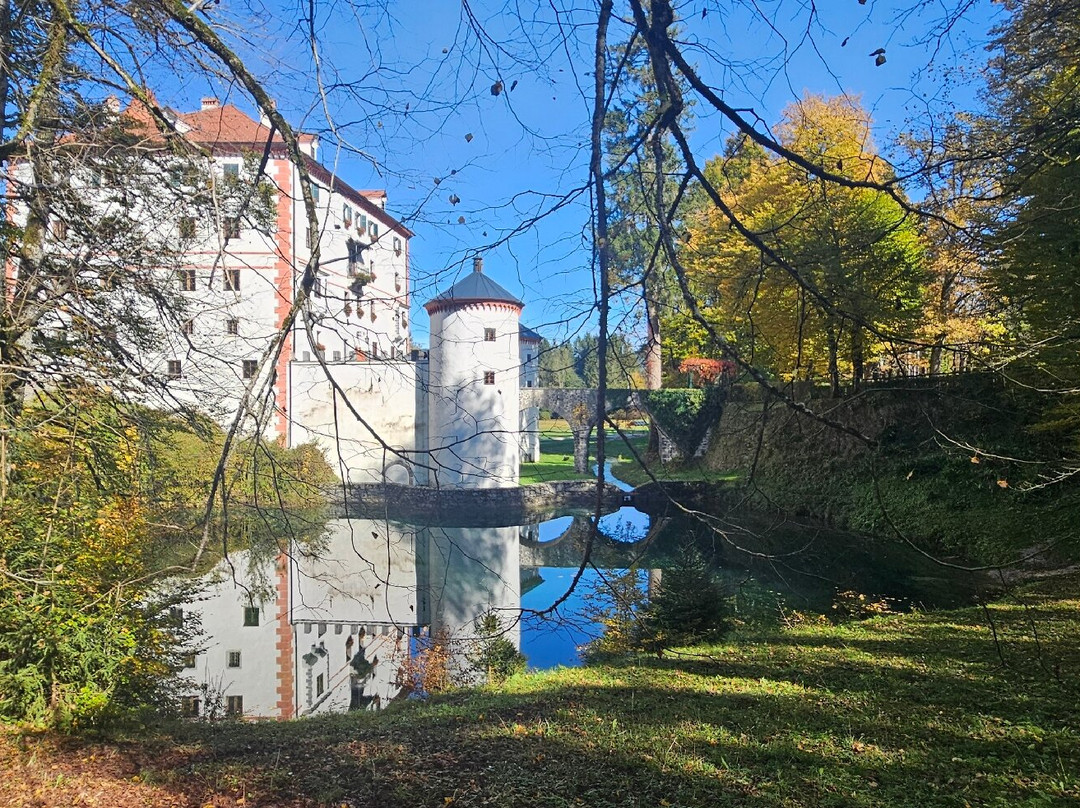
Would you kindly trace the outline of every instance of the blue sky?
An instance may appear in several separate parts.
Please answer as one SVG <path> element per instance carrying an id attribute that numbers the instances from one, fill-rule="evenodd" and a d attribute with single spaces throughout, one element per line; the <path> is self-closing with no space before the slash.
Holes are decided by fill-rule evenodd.
<path id="1" fill-rule="evenodd" d="M 587 194 L 570 198 L 552 213 L 555 201 L 586 185 L 593 5 L 556 0 L 557 16 L 548 5 L 477 0 L 466 7 L 452 0 L 417 0 L 386 5 L 318 4 L 319 76 L 295 5 L 282 3 L 256 10 L 236 27 L 241 48 L 292 121 L 323 134 L 322 159 L 355 186 L 387 188 L 390 209 L 417 233 L 412 243 L 414 338 L 424 343 L 426 320 L 418 306 L 470 268 L 472 250 L 484 249 L 486 272 L 527 302 L 524 319 L 551 338 L 564 338 L 593 327 Z M 964 17 L 939 39 L 942 13 L 963 0 L 891 2 L 827 0 L 811 22 L 804 0 L 690 1 L 678 4 L 687 56 L 732 105 L 773 125 L 785 105 L 806 92 L 857 94 L 875 117 L 879 147 L 890 143 L 898 133 L 943 119 L 955 109 L 973 107 L 986 32 L 1001 6 L 974 0 Z M 703 159 L 717 153 L 732 128 L 699 104 L 692 144 Z M 201 78 L 180 85 L 175 102 L 191 109 L 209 89 Z M 870 53 L 884 47 L 887 61 L 877 68 Z M 500 80 L 503 90 L 494 96 L 490 88 Z M 919 13 L 900 13 L 913 5 Z"/>

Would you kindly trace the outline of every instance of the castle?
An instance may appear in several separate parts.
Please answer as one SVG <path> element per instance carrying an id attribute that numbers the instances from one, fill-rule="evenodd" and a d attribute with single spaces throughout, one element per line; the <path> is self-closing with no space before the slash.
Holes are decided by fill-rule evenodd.
<path id="1" fill-rule="evenodd" d="M 345 482 L 383 482 L 456 487 L 516 486 L 521 456 L 539 459 L 538 410 L 519 408 L 518 388 L 536 386 L 540 336 L 519 324 L 523 303 L 482 273 L 482 259 L 474 259 L 474 271 L 424 305 L 431 319 L 429 352 L 412 349 L 409 326 L 409 230 L 385 211 L 386 192 L 353 189 L 317 162 L 318 139 L 300 135 L 319 210 L 320 267 L 311 302 L 314 330 L 297 322 L 271 376 L 274 411 L 265 431 L 292 446 L 313 440 Z M 265 172 L 274 182 L 275 228 L 270 234 L 236 224 L 224 249 L 218 249 L 209 232 L 201 249 L 190 250 L 191 264 L 178 272 L 178 281 L 190 299 L 191 315 L 164 360 L 171 383 L 189 396 L 205 402 L 205 390 L 218 390 L 217 405 L 227 412 L 239 402 L 240 384 L 256 372 L 256 358 L 280 325 L 292 302 L 298 274 L 312 252 L 303 237 L 309 227 L 300 195 L 298 172 L 269 128 L 236 108 L 207 97 L 198 112 L 176 115 L 176 129 L 212 153 L 215 174 L 243 177 L 244 155 L 272 144 Z M 214 352 L 220 361 L 201 365 L 190 358 Z"/>
<path id="2" fill-rule="evenodd" d="M 194 113 L 163 109 L 172 128 L 195 152 L 179 159 L 144 104 L 110 102 L 111 119 L 134 144 L 122 168 L 86 153 L 69 176 L 72 211 L 55 204 L 46 223 L 46 247 L 59 256 L 96 248 L 98 257 L 89 267 L 91 290 L 110 290 L 118 303 L 158 321 L 153 344 L 123 344 L 138 373 L 128 372 L 128 390 L 158 393 L 166 402 L 195 407 L 228 425 L 246 398 L 249 405 L 248 428 L 292 447 L 313 440 L 345 482 L 389 482 L 450 487 L 516 486 L 521 456 L 539 457 L 536 410 L 520 411 L 518 389 L 536 384 L 540 337 L 519 324 L 523 303 L 485 275 L 478 257 L 473 271 L 425 305 L 431 320 L 431 351 L 415 350 L 410 337 L 410 230 L 386 211 L 386 192 L 354 189 L 318 161 L 319 138 L 300 132 L 298 140 L 317 211 L 319 268 L 302 316 L 295 319 L 279 354 L 268 350 L 288 320 L 313 249 L 298 167 L 270 124 L 209 96 Z M 134 257 L 87 244 L 95 225 L 77 212 L 89 210 L 121 227 L 142 250 Z M 12 187 L 35 187 L 28 163 L 15 168 Z M 13 217 L 26 221 L 28 207 L 13 193 Z M 47 325 L 59 333 L 70 326 L 61 310 Z M 121 302 L 121 291 L 157 287 Z"/>

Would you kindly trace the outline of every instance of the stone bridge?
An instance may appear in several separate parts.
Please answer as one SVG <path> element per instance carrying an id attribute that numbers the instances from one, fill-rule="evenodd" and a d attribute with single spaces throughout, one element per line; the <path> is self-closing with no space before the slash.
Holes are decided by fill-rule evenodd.
<path id="1" fill-rule="evenodd" d="M 637 390 L 628 389 L 609 389 L 605 391 L 604 411 L 599 413 L 597 388 L 521 388 L 520 393 L 520 405 L 522 409 L 533 407 L 548 410 L 567 421 L 572 432 L 574 443 L 574 466 L 577 473 L 588 473 L 588 447 L 592 432 L 602 417 L 613 411 L 629 407 L 644 409 Z"/>
<path id="2" fill-rule="evenodd" d="M 537 525 L 522 527 L 519 548 L 520 565 L 540 567 L 546 566 L 571 568 L 580 565 L 586 547 L 593 532 L 591 518 L 584 516 L 575 517 L 565 531 L 555 539 L 541 542 L 537 537 Z M 641 563 L 643 556 L 654 540 L 669 524 L 668 518 L 660 517 L 650 520 L 649 528 L 645 535 L 632 541 L 621 540 L 605 533 L 602 528 L 598 530 L 592 545 L 590 556 L 591 563 L 604 568 L 626 568 Z"/>

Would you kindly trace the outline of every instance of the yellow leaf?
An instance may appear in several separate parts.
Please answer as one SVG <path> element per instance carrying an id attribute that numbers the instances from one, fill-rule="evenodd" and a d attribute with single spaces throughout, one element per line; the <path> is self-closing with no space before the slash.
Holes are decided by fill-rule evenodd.
<path id="1" fill-rule="evenodd" d="M 999 488 L 1005 489 L 1009 487 L 1008 481 L 1004 479 L 1000 479 L 996 481 Z"/>
<path id="2" fill-rule="evenodd" d="M 981 462 L 978 456 L 976 455 L 971 458 L 971 462 L 974 464 L 977 464 Z"/>

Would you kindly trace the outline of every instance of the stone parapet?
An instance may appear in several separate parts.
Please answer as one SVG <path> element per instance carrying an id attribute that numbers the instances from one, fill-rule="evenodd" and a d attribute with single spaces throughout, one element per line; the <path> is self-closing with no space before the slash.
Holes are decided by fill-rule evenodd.
<path id="1" fill-rule="evenodd" d="M 522 525 L 544 520 L 556 514 L 577 511 L 583 514 L 594 512 L 597 501 L 596 483 L 588 481 L 563 481 L 508 488 L 456 489 L 390 484 L 357 484 L 338 489 L 337 505 L 342 515 L 351 518 L 381 518 L 406 520 L 415 524 L 429 523 L 449 527 L 486 527 Z M 624 493 L 614 486 L 606 484 L 602 492 L 602 510 L 604 514 L 616 511 L 623 503 Z"/>

